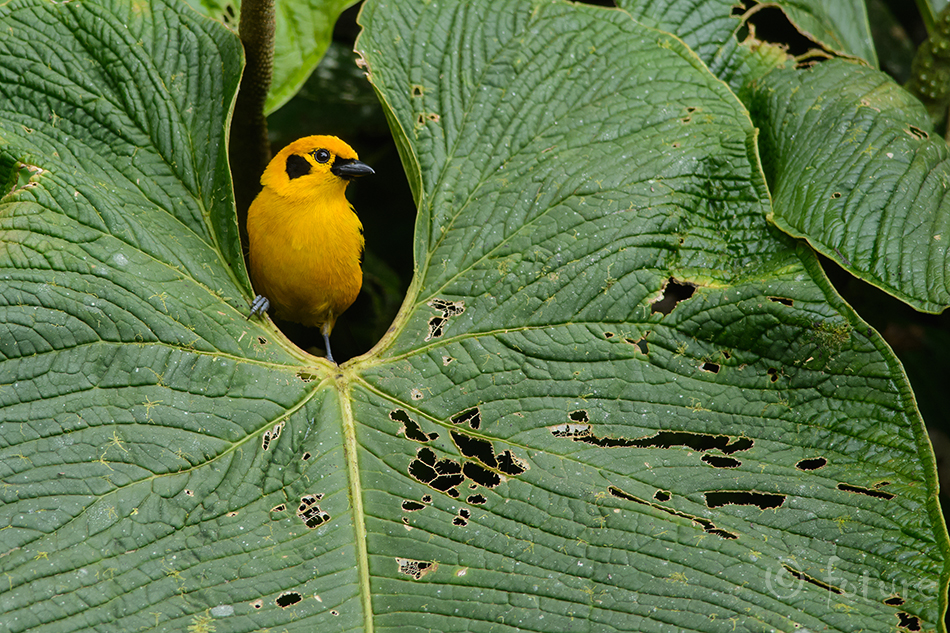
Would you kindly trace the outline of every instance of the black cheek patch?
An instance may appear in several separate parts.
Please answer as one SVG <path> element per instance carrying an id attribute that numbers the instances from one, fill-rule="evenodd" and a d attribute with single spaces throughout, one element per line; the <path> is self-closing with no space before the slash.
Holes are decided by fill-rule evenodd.
<path id="1" fill-rule="evenodd" d="M 292 153 L 287 159 L 286 164 L 286 171 L 288 176 L 291 180 L 310 173 L 311 169 L 310 163 L 303 157 Z"/>

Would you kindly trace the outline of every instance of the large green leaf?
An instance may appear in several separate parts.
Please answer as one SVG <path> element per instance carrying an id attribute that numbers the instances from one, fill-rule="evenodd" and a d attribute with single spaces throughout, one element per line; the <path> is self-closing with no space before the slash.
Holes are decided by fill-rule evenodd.
<path id="1" fill-rule="evenodd" d="M 95 2 L 56 5 L 24 0 L 0 8 L 0 174 L 12 189 L 0 202 L 0 524 L 0 611 L 10 631 L 129 630 L 582 630 L 693 631 L 941 628 L 947 588 L 947 537 L 937 504 L 933 458 L 902 371 L 885 344 L 832 290 L 810 250 L 768 224 L 769 194 L 757 155 L 756 132 L 741 102 L 680 40 L 638 23 L 625 12 L 557 2 L 375 2 L 364 9 L 360 51 L 393 126 L 417 198 L 416 277 L 390 334 L 368 355 L 336 368 L 293 347 L 269 325 L 244 319 L 249 290 L 239 254 L 223 146 L 241 53 L 231 33 L 176 6 Z M 669 306 L 688 287 L 693 296 Z"/>
<path id="2" fill-rule="evenodd" d="M 749 109 L 754 123 L 761 131 L 761 158 L 774 203 L 774 222 L 789 234 L 807 239 L 817 250 L 862 279 L 881 288 L 920 310 L 938 312 L 950 305 L 950 283 L 946 275 L 950 261 L 946 237 L 950 211 L 940 183 L 950 180 L 946 142 L 929 136 L 933 128 L 921 103 L 886 75 L 855 62 L 837 59 L 814 66 L 797 67 L 780 47 L 752 39 L 740 44 L 728 29 L 737 21 L 727 14 L 728 0 L 703 0 L 696 4 L 658 3 L 624 0 L 621 6 L 657 27 L 675 34 L 696 50 L 715 75 L 727 82 Z M 826 31 L 844 24 L 860 25 L 861 37 L 849 37 L 856 45 L 837 48 L 874 60 L 856 44 L 868 38 L 864 10 L 843 2 L 812 7 L 810 20 L 828 13 Z M 782 3 L 785 11 L 804 11 L 810 3 Z M 833 37 L 822 42 L 834 51 Z"/>
<path id="3" fill-rule="evenodd" d="M 883 73 L 835 59 L 808 69 L 778 68 L 754 82 L 749 101 L 751 113 L 762 130 L 763 162 L 774 200 L 774 221 L 789 233 L 807 238 L 817 249 L 853 273 L 921 310 L 940 313 L 950 302 L 950 201 L 945 192 L 950 180 L 947 143 L 937 136 L 931 138 L 932 124 L 923 105 Z"/>

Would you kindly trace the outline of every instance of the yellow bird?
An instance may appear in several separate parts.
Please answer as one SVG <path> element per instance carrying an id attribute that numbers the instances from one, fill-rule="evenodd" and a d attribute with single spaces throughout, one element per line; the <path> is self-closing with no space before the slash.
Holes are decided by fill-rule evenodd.
<path id="1" fill-rule="evenodd" d="M 261 178 L 263 188 L 249 208 L 247 222 L 251 276 L 257 295 L 251 305 L 250 315 L 263 314 L 274 306 L 277 317 L 320 329 L 325 342 L 327 359 L 334 363 L 328 337 L 337 319 L 356 299 L 362 284 L 361 260 L 364 244 L 362 224 L 344 194 L 349 181 L 357 177 L 374 173 L 373 169 L 359 160 L 357 154 L 348 144 L 333 136 L 309 136 L 295 141 L 283 149 L 272 159 Z"/>

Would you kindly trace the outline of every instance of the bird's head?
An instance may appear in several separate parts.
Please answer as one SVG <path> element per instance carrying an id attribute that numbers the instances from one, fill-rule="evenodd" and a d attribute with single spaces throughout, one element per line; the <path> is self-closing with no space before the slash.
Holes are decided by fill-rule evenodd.
<path id="1" fill-rule="evenodd" d="M 374 173 L 373 169 L 359 160 L 356 152 L 345 142 L 334 136 L 310 136 L 299 139 L 282 149 L 272 160 L 262 176 L 261 183 L 282 195 L 314 195 L 319 190 L 344 190 L 349 181 L 357 177 Z"/>

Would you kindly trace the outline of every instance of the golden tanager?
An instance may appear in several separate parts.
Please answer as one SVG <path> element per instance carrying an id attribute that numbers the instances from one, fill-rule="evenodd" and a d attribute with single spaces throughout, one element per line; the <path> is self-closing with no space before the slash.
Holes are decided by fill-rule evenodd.
<path id="1" fill-rule="evenodd" d="M 260 178 L 263 188 L 249 208 L 247 222 L 251 278 L 257 294 L 251 305 L 250 316 L 266 313 L 273 306 L 277 317 L 320 329 L 324 339 L 327 359 L 333 362 L 329 336 L 337 319 L 356 299 L 362 284 L 361 260 L 364 244 L 362 224 L 344 194 L 349 181 L 357 177 L 374 173 L 373 169 L 359 160 L 357 154 L 348 144 L 333 136 L 309 136 L 298 140 L 283 148 L 271 161 Z"/>

